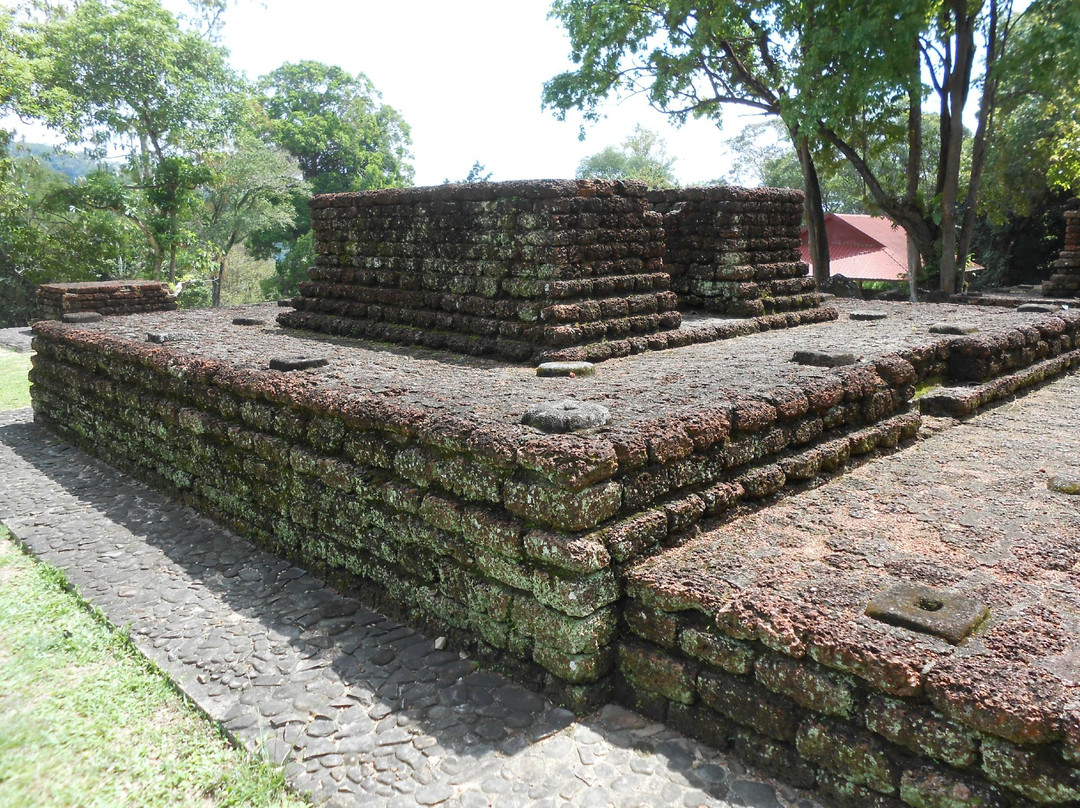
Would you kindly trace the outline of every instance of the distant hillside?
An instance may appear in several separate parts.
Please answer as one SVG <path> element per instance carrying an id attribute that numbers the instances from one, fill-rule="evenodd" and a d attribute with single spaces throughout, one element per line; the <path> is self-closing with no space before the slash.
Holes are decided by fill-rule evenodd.
<path id="1" fill-rule="evenodd" d="M 101 165 L 100 161 L 88 158 L 82 155 L 65 151 L 57 152 L 55 147 L 45 144 L 22 142 L 13 142 L 10 146 L 11 154 L 16 157 L 34 157 L 51 169 L 66 176 L 69 180 L 73 182 L 91 173 Z"/>

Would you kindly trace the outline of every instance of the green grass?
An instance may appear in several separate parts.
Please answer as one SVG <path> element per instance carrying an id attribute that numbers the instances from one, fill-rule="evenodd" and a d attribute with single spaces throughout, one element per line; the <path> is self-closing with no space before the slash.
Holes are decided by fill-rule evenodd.
<path id="1" fill-rule="evenodd" d="M 299 807 L 307 804 L 286 790 L 282 771 L 255 760 L 229 744 L 217 728 L 182 698 L 156 668 L 137 652 L 125 636 L 111 629 L 66 588 L 62 572 L 31 560 L 16 547 L 7 530 L 0 526 L 0 804 L 6 808 L 138 806 L 142 808 L 237 806 Z"/>
<path id="2" fill-rule="evenodd" d="M 22 408 L 30 405 L 28 373 L 31 365 L 29 353 L 19 353 L 0 347 L 0 411 Z"/>

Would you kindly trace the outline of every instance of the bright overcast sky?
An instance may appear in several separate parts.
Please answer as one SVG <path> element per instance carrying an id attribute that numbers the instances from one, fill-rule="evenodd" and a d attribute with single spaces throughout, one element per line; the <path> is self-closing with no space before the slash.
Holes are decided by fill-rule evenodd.
<path id="1" fill-rule="evenodd" d="M 541 87 L 547 79 L 571 67 L 568 39 L 559 23 L 546 19 L 551 0 L 411 0 L 405 3 L 368 0 L 242 0 L 227 11 L 222 42 L 232 53 L 232 65 L 254 79 L 288 61 L 317 60 L 369 75 L 386 102 L 402 113 L 412 130 L 417 185 L 463 179 L 477 159 L 499 180 L 572 176 L 582 157 L 624 140 L 637 122 L 661 133 L 675 162 L 676 175 L 684 185 L 713 179 L 728 173 L 730 156 L 723 148 L 723 134 L 711 123 L 696 121 L 676 130 L 664 117 L 638 98 L 609 104 L 607 120 L 588 128 L 585 142 L 578 142 L 579 118 L 560 122 L 541 108 Z M 742 123 L 731 110 L 729 130 L 738 131 Z"/>
<path id="2" fill-rule="evenodd" d="M 607 119 L 587 127 L 585 141 L 578 141 L 580 117 L 571 115 L 564 123 L 540 108 L 543 82 L 572 67 L 567 36 L 559 23 L 546 19 L 551 0 L 302 0 L 238 0 L 226 13 L 221 43 L 231 52 L 231 65 L 253 79 L 289 61 L 316 60 L 368 75 L 389 105 L 397 109 L 411 126 L 416 184 L 424 185 L 464 179 L 474 161 L 480 161 L 496 180 L 572 177 L 581 159 L 609 145 L 620 145 L 637 123 L 662 134 L 680 183 L 695 184 L 725 176 L 731 168 L 731 155 L 724 147 L 725 136 L 714 124 L 695 120 L 678 129 L 640 98 L 610 101 L 605 108 Z M 40 128 L 9 119 L 0 121 L 31 141 L 51 140 Z M 752 119 L 733 108 L 727 112 L 726 131 L 733 135 Z M 188 9 L 184 0 L 163 0 L 176 13 Z"/>

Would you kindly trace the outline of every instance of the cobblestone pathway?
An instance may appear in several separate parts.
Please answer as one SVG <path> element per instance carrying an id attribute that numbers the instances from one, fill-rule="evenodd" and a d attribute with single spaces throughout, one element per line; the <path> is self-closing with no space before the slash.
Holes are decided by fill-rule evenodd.
<path id="1" fill-rule="evenodd" d="M 174 679 L 195 702 L 251 751 L 283 764 L 290 783 L 321 805 L 563 806 L 735 806 L 812 808 L 816 804 L 787 787 L 753 775 L 735 760 L 621 708 L 607 707 L 582 720 L 496 674 L 480 671 L 452 650 L 437 650 L 434 640 L 338 595 L 313 576 L 266 553 L 33 426 L 29 409 L 0 414 L 0 519 L 36 555 L 62 569 L 76 589 L 116 625 L 128 627 L 136 646 Z"/>

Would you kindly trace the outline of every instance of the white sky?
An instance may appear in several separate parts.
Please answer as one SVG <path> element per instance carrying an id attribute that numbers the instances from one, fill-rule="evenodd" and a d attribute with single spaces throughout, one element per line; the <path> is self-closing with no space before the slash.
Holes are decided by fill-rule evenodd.
<path id="1" fill-rule="evenodd" d="M 398 110 L 412 128 L 417 185 L 463 179 L 476 159 L 498 180 L 573 176 L 580 159 L 609 145 L 620 144 L 637 123 L 662 133 L 679 180 L 685 184 L 721 177 L 728 171 L 730 156 L 723 151 L 723 136 L 714 124 L 698 121 L 677 129 L 639 98 L 609 104 L 607 120 L 588 128 L 585 142 L 578 142 L 579 118 L 558 122 L 552 113 L 541 111 L 541 87 L 546 80 L 571 67 L 569 42 L 560 24 L 547 18 L 551 0 L 390 0 L 265 0 L 265 4 L 243 0 L 228 10 L 221 42 L 232 52 L 232 65 L 254 79 L 286 62 L 313 59 L 369 75 L 386 102 Z M 736 132 L 742 124 L 731 114 L 729 128 Z"/>
<path id="2" fill-rule="evenodd" d="M 397 109 L 411 126 L 416 185 L 463 179 L 478 159 L 495 180 L 572 177 L 581 159 L 610 145 L 620 145 L 637 123 L 658 132 L 666 142 L 668 155 L 676 158 L 674 169 L 680 183 L 695 184 L 721 177 L 730 171 L 731 155 L 724 148 L 725 135 L 712 123 L 694 120 L 677 129 L 639 97 L 607 103 L 605 121 L 587 126 L 585 142 L 578 141 L 580 117 L 569 115 L 564 123 L 541 109 L 542 85 L 551 77 L 571 68 L 569 43 L 561 24 L 547 19 L 549 0 L 262 0 L 239 0 L 226 13 L 221 43 L 231 52 L 231 65 L 253 79 L 287 62 L 311 59 L 367 74 L 388 104 Z M 56 142 L 40 129 L 9 119 L 0 122 L 31 141 Z M 726 131 L 733 136 L 751 119 L 733 108 L 726 113 Z M 185 0 L 163 0 L 175 13 L 187 10 Z"/>

